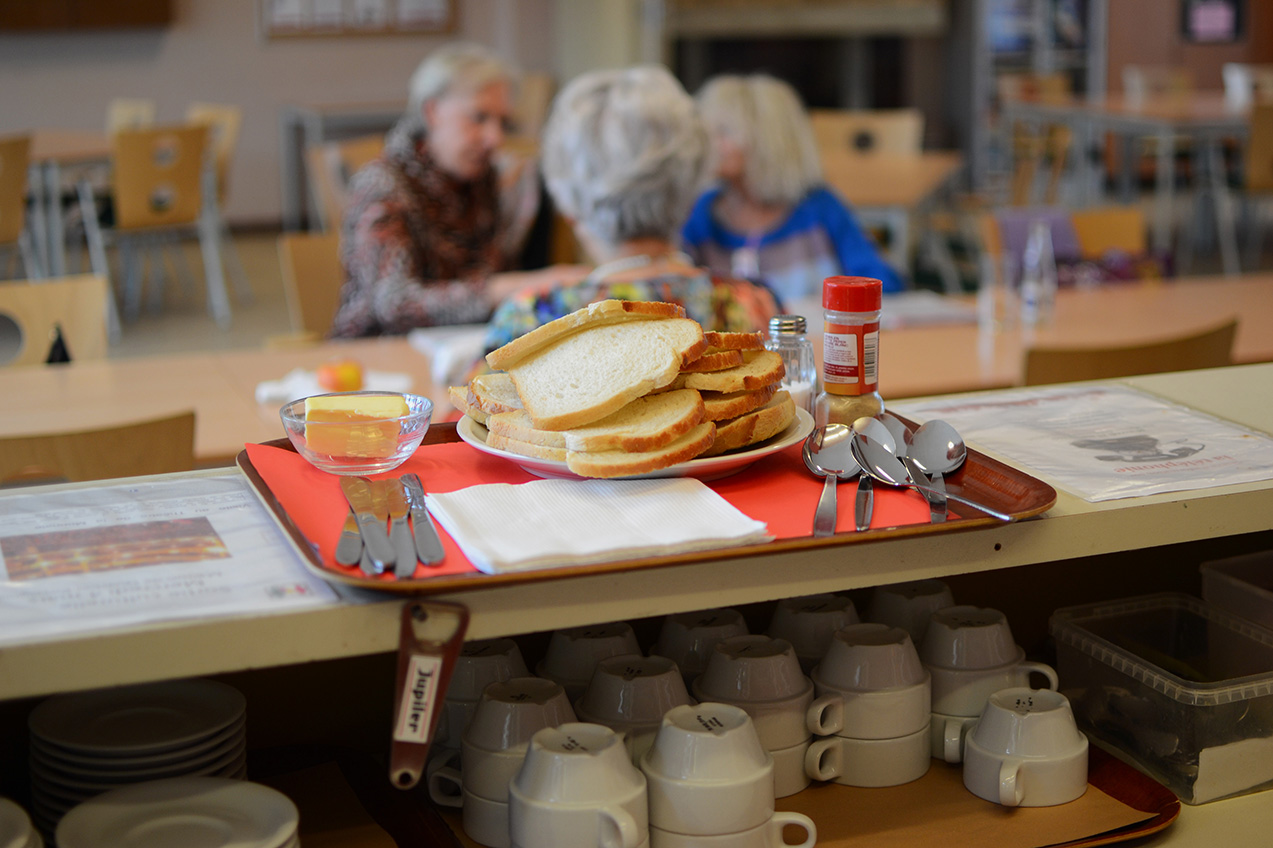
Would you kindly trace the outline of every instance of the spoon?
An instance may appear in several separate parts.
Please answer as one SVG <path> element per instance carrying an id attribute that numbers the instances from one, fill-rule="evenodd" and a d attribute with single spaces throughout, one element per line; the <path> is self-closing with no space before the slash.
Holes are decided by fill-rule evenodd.
<path id="1" fill-rule="evenodd" d="M 856 438 L 860 433 L 887 447 L 889 451 L 897 455 L 899 449 L 895 431 L 886 421 L 882 412 L 878 417 L 860 417 L 853 422 L 852 429 Z M 868 531 L 873 514 L 874 497 L 872 479 L 868 476 L 863 476 L 859 481 L 855 504 L 855 526 L 858 531 Z M 905 443 L 903 434 L 900 451 L 905 453 Z M 892 416 L 888 417 L 901 426 L 901 421 Z M 904 434 L 906 428 L 902 424 L 901 429 Z"/>
<path id="2" fill-rule="evenodd" d="M 940 419 L 933 419 L 920 426 L 914 433 L 909 453 L 919 467 L 927 474 L 939 473 L 944 474 L 956 469 L 964 462 L 967 454 L 967 448 L 962 438 L 952 425 Z"/>
<path id="3" fill-rule="evenodd" d="M 895 486 L 909 486 L 925 493 L 933 491 L 931 487 L 917 482 L 911 479 L 902 463 L 887 446 L 863 433 L 855 433 L 852 442 L 852 450 L 856 461 L 864 472 L 880 482 Z M 974 508 L 1001 521 L 1011 522 L 1013 517 L 966 498 L 947 493 L 947 498 Z"/>
<path id="4" fill-rule="evenodd" d="M 839 480 L 850 479 L 860 473 L 861 467 L 855 459 L 852 450 L 852 430 L 843 424 L 829 424 L 814 429 L 806 439 L 803 448 L 803 457 L 806 465 L 815 475 L 825 477 L 825 483 L 815 512 L 813 532 L 816 538 L 835 534 L 837 516 L 836 489 Z"/>
<path id="5" fill-rule="evenodd" d="M 876 415 L 876 419 L 882 422 L 892 436 L 895 444 L 894 454 L 900 458 L 907 455 L 914 436 L 911 430 L 896 416 L 886 411 L 882 411 Z"/>

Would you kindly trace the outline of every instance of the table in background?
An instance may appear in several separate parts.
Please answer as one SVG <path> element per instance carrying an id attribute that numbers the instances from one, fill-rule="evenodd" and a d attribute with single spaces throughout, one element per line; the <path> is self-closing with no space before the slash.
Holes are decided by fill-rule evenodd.
<path id="1" fill-rule="evenodd" d="M 31 191 L 35 207 L 33 217 L 35 238 L 41 259 L 50 276 L 65 276 L 66 266 L 62 209 L 62 169 L 68 167 L 106 167 L 109 163 L 111 154 L 110 139 L 106 132 L 90 130 L 73 130 L 49 128 L 32 130 L 31 137 L 30 159 L 34 176 Z"/>

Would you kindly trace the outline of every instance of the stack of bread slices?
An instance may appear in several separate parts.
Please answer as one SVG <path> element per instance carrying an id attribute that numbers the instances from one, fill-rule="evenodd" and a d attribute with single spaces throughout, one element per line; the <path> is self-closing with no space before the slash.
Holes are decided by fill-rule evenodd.
<path id="1" fill-rule="evenodd" d="M 780 356 L 764 349 L 760 333 L 708 333 L 673 303 L 606 300 L 593 304 L 540 327 L 486 355 L 491 372 L 474 378 L 467 386 L 448 388 L 453 405 L 486 428 L 488 446 L 523 455 L 562 462 L 575 474 L 586 477 L 615 477 L 645 474 L 702 456 L 712 456 L 757 444 L 785 430 L 796 415 L 791 395 L 777 388 L 785 373 Z"/>

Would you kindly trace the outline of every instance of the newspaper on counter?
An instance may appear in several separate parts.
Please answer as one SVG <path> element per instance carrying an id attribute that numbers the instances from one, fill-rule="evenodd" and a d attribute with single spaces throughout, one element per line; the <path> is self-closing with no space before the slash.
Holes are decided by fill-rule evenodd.
<path id="1" fill-rule="evenodd" d="M 1273 437 L 1124 386 L 1072 386 L 1020 390 L 890 405 L 890 409 L 917 421 L 944 419 L 966 438 L 1093 502 L 1273 479 Z"/>
<path id="2" fill-rule="evenodd" d="M 337 596 L 327 583 L 308 573 L 295 550 L 237 470 L 131 479 L 117 484 L 92 484 L 11 490 L 0 497 L 0 645 L 153 622 L 284 611 L 337 602 Z"/>

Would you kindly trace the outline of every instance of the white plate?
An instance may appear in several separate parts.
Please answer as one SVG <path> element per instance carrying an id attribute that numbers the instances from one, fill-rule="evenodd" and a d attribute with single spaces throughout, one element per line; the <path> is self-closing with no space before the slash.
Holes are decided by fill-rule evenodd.
<path id="1" fill-rule="evenodd" d="M 746 450 L 693 460 L 625 479 L 676 477 L 692 477 L 702 480 L 714 480 L 738 473 L 755 462 L 803 440 L 813 428 L 813 417 L 805 410 L 797 407 L 795 420 L 782 432 L 761 443 Z M 457 424 L 457 432 L 461 439 L 482 452 L 511 461 L 530 473 L 545 478 L 585 479 L 571 472 L 565 462 L 529 457 L 492 447 L 486 443 L 487 429 L 468 416 L 463 416 Z"/>
<path id="2" fill-rule="evenodd" d="M 42 702 L 30 713 L 29 725 L 32 735 L 54 746 L 84 755 L 132 757 L 155 754 L 196 745 L 218 734 L 243 716 L 246 703 L 242 693 L 230 686 L 212 680 L 193 679 L 55 696 Z"/>
<path id="3" fill-rule="evenodd" d="M 33 779 L 38 779 L 48 787 L 57 787 L 70 792 L 105 792 L 122 786 L 146 781 L 192 775 L 224 775 L 228 769 L 236 766 L 245 755 L 246 749 L 244 740 L 240 739 L 218 750 L 210 757 L 203 757 L 184 763 L 157 768 L 124 772 L 113 772 L 96 774 L 61 770 L 54 764 L 40 758 L 33 751 L 29 763 Z"/>
<path id="4" fill-rule="evenodd" d="M 68 750 L 46 742 L 36 735 L 30 738 L 31 759 L 39 759 L 51 766 L 67 772 L 95 776 L 118 773 L 131 773 L 151 769 L 169 768 L 206 758 L 242 742 L 245 735 L 245 718 L 241 717 L 238 721 L 216 734 L 189 746 L 159 754 L 136 757 L 110 756 L 93 756 Z"/>
<path id="5" fill-rule="evenodd" d="M 197 844 L 203 848 L 275 848 L 289 844 L 296 834 L 299 815 L 294 803 L 279 791 L 251 782 L 205 777 L 191 777 L 145 783 L 116 790 L 87 801 L 66 813 L 57 826 L 56 840 L 60 848 L 184 848 Z"/>

